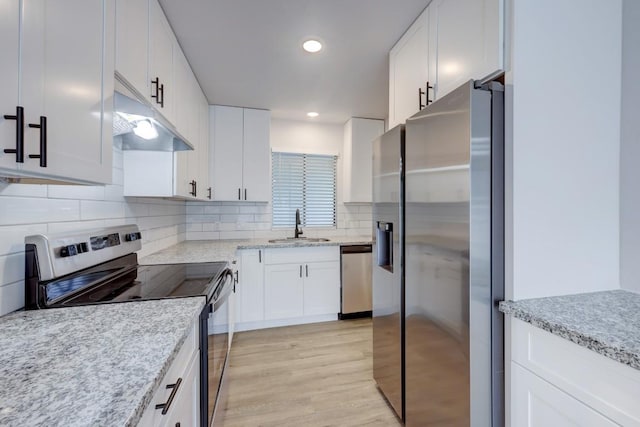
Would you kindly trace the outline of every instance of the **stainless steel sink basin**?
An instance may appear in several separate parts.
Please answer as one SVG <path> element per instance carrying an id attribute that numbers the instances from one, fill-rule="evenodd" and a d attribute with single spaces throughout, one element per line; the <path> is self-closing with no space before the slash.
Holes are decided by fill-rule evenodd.
<path id="1" fill-rule="evenodd" d="M 330 239 L 324 238 L 309 238 L 301 237 L 297 238 L 289 237 L 291 238 L 273 239 L 269 240 L 270 243 L 306 243 L 304 242 L 311 243 L 326 242 L 330 241 Z"/>

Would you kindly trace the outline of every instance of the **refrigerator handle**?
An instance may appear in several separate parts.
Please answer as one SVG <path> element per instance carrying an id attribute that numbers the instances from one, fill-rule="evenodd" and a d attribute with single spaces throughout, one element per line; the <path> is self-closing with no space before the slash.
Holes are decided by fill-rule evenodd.
<path id="1" fill-rule="evenodd" d="M 393 223 L 378 221 L 376 226 L 377 258 L 377 265 L 390 272 L 393 272 Z"/>

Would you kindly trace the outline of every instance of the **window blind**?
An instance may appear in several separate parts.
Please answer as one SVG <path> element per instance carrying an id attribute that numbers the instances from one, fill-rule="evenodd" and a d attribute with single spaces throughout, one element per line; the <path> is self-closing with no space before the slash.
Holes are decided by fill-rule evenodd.
<path id="1" fill-rule="evenodd" d="M 336 173 L 337 157 L 332 155 L 324 155 L 272 152 L 272 198 L 273 218 L 272 223 L 274 227 L 295 227 L 295 209 L 300 209 L 302 226 L 309 227 L 336 226 Z"/>

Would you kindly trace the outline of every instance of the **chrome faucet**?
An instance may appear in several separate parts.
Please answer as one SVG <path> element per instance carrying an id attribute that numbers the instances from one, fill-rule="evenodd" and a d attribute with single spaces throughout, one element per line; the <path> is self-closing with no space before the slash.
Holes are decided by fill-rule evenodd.
<path id="1" fill-rule="evenodd" d="M 299 238 L 299 236 L 303 234 L 303 232 L 301 228 L 298 227 L 301 225 L 300 213 L 299 209 L 296 209 L 295 225 L 294 238 Z"/>

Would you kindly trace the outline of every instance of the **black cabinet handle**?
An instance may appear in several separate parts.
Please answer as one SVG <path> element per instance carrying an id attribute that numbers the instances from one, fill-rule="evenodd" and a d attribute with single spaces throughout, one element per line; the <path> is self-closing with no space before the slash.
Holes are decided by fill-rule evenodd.
<path id="1" fill-rule="evenodd" d="M 301 279 L 302 277 L 302 265 L 300 265 L 299 273 L 300 277 Z"/>
<path id="2" fill-rule="evenodd" d="M 235 276 L 234 280 L 234 284 L 237 284 L 239 281 L 239 273 L 237 269 L 234 274 Z"/>
<path id="3" fill-rule="evenodd" d="M 247 198 L 247 190 L 245 187 L 244 192 L 244 199 L 246 202 Z"/>
<path id="4" fill-rule="evenodd" d="M 155 86 L 155 93 L 153 93 L 153 87 L 151 97 L 152 98 L 156 100 L 156 103 L 159 103 L 159 87 L 160 89 L 159 77 L 154 78 L 156 79 L 151 80 L 152 87 L 154 84 Z"/>
<path id="5" fill-rule="evenodd" d="M 212 197 L 212 187 L 209 187 L 208 190 L 208 199 L 210 199 L 211 201 Z"/>
<path id="6" fill-rule="evenodd" d="M 164 108 L 164 84 L 160 84 L 159 91 L 160 100 L 159 103 L 161 108 Z"/>
<path id="7" fill-rule="evenodd" d="M 429 84 L 429 81 L 427 81 L 426 84 L 425 96 L 426 100 L 426 105 L 428 105 L 434 101 L 429 98 L 429 90 L 434 88 L 433 86 Z"/>
<path id="8" fill-rule="evenodd" d="M 165 403 L 156 405 L 154 409 L 162 409 L 162 415 L 165 415 L 168 411 L 182 382 L 182 378 L 179 378 L 175 384 L 169 384 L 165 387 L 172 390 L 168 399 Z"/>
<path id="9" fill-rule="evenodd" d="M 47 167 L 47 118 L 44 116 L 40 116 L 39 124 L 29 124 L 28 126 L 31 128 L 36 128 L 40 129 L 40 139 L 39 137 L 40 145 L 40 154 L 34 155 L 29 155 L 29 158 L 36 159 L 40 159 L 39 163 L 40 167 Z"/>
<path id="10" fill-rule="evenodd" d="M 422 96 L 426 93 L 421 89 L 423 88 L 419 88 L 418 92 L 419 104 L 419 110 L 422 110 L 426 105 L 422 103 Z"/>
<path id="11" fill-rule="evenodd" d="M 16 106 L 16 115 L 4 115 L 4 120 L 16 120 L 16 149 L 4 149 L 4 153 L 11 154 L 16 154 L 16 163 L 24 163 L 24 108 L 20 106 Z"/>
<path id="12" fill-rule="evenodd" d="M 305 274 L 307 278 L 309 275 L 308 265 L 305 265 Z"/>
<path id="13" fill-rule="evenodd" d="M 238 200 L 241 200 L 241 188 L 238 188 Z"/>
<path id="14" fill-rule="evenodd" d="M 259 263 L 262 263 L 261 249 L 260 251 L 259 249 Z"/>
<path id="15" fill-rule="evenodd" d="M 197 191 L 197 184 L 195 180 L 192 180 L 192 181 L 188 183 L 191 185 L 192 189 L 189 193 L 191 195 L 195 197 L 196 197 Z"/>

